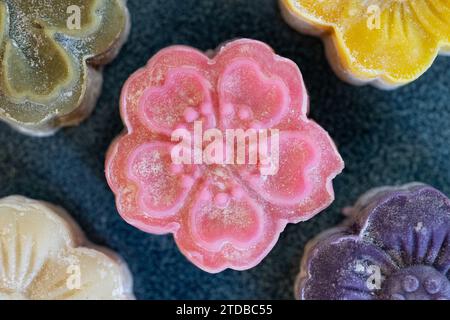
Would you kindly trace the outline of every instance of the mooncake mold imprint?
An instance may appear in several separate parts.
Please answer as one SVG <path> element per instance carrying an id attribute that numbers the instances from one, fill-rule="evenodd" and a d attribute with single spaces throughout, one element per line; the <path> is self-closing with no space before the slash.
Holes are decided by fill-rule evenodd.
<path id="1" fill-rule="evenodd" d="M 63 209 L 45 202 L 32 200 L 21 196 L 10 196 L 0 200 L 0 300 L 64 300 L 68 299 L 85 300 L 133 299 L 132 286 L 132 278 L 125 263 L 115 254 L 107 249 L 88 244 L 84 236 L 78 226 Z"/>
<path id="2" fill-rule="evenodd" d="M 340 78 L 352 84 L 359 85 L 369 83 L 381 89 L 393 89 L 411 82 L 420 77 L 432 64 L 438 54 L 450 54 L 450 0 L 371 0 L 367 1 L 353 0 L 280 0 L 281 9 L 286 21 L 293 27 L 301 32 L 318 36 L 324 40 L 328 57 L 331 65 Z"/>
<path id="3" fill-rule="evenodd" d="M 36 136 L 52 135 L 59 127 L 77 125 L 90 114 L 94 107 L 101 90 L 102 82 L 102 66 L 112 60 L 117 54 L 128 36 L 130 25 L 128 11 L 126 7 L 126 0 L 52 0 L 30 1 L 2 0 L 0 6 L 0 118 L 22 132 Z"/>
<path id="4" fill-rule="evenodd" d="M 212 58 L 190 47 L 180 46 L 169 47 L 156 54 L 146 66 L 131 76 L 123 88 L 120 109 L 126 128 L 124 134 L 115 140 L 109 150 L 106 162 L 106 178 L 116 197 L 117 210 L 126 221 L 144 231 L 157 234 L 173 233 L 180 250 L 195 265 L 210 273 L 219 272 L 227 268 L 245 270 L 257 265 L 270 251 L 287 223 L 296 223 L 309 219 L 327 207 L 334 199 L 332 180 L 343 168 L 343 162 L 328 134 L 308 117 L 308 96 L 298 67 L 291 61 L 276 55 L 266 44 L 254 40 L 242 39 L 230 42 L 220 48 Z M 201 122 L 201 129 L 221 135 L 229 130 L 279 130 L 279 170 L 273 176 L 262 172 L 265 165 L 261 160 L 257 164 L 209 163 L 175 164 L 172 156 L 176 143 L 170 133 L 182 129 L 189 133 L 196 132 L 196 122 Z M 198 148 L 204 153 L 209 148 L 200 142 Z"/>
<path id="5" fill-rule="evenodd" d="M 438 190 L 424 184 L 414 183 L 399 187 L 386 187 L 373 190 L 361 197 L 354 207 L 345 210 L 349 216 L 343 225 L 325 232 L 309 243 L 306 247 L 301 266 L 301 271 L 296 284 L 296 298 L 308 300 L 450 300 L 450 200 Z"/>

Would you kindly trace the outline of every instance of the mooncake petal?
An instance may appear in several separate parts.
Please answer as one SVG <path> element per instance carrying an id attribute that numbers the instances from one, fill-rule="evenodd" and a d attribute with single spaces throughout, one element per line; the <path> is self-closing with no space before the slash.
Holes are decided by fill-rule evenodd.
<path id="1" fill-rule="evenodd" d="M 326 132 L 314 122 L 308 120 L 296 131 L 280 131 L 279 136 L 279 150 L 271 150 L 270 145 L 267 150 L 267 160 L 259 159 L 258 165 L 245 165 L 237 166 L 237 170 L 242 179 L 262 198 L 270 204 L 271 211 L 276 215 L 293 223 L 308 219 L 331 203 L 335 197 L 331 185 L 332 180 L 342 171 L 344 166 L 343 161 L 338 153 L 334 144 Z M 272 138 L 268 138 L 269 145 Z M 271 153 L 278 151 L 278 155 Z"/>
<path id="2" fill-rule="evenodd" d="M 203 76 L 194 70 L 180 68 L 180 69 L 169 71 L 164 85 L 160 87 L 151 87 L 145 90 L 139 102 L 139 111 L 148 126 L 150 130 L 170 136 L 175 130 L 181 126 L 193 131 L 195 121 L 201 121 L 202 129 L 207 129 L 215 126 L 215 117 L 210 92 L 211 86 Z"/>
<path id="3" fill-rule="evenodd" d="M 264 75 L 257 64 L 248 59 L 234 60 L 224 71 L 219 78 L 218 82 L 219 102 L 219 109 L 222 128 L 246 128 L 263 129 L 275 127 L 285 117 L 289 110 L 290 100 L 288 88 L 282 80 L 275 78 L 269 78 Z"/>
<path id="4" fill-rule="evenodd" d="M 174 164 L 171 157 L 171 150 L 174 145 L 161 143 L 150 143 L 141 146 L 130 155 L 128 162 L 128 178 L 138 184 L 138 200 L 146 216 L 160 218 L 177 214 L 184 205 L 189 192 L 194 185 L 196 181 L 199 168 L 192 165 Z"/>
<path id="5" fill-rule="evenodd" d="M 357 237 L 345 236 L 342 232 L 324 239 L 318 239 L 316 243 L 307 248 L 302 265 L 305 271 L 299 276 L 297 287 L 298 298 L 308 300 L 369 300 L 376 299 L 380 289 L 380 282 L 386 275 L 390 275 L 397 268 L 388 255 L 375 246 L 361 241 Z"/>
<path id="6" fill-rule="evenodd" d="M 397 190 L 399 192 L 390 192 L 383 196 L 383 191 L 380 195 L 375 194 L 373 200 L 366 200 L 368 208 L 355 219 L 361 228 L 361 237 L 377 245 L 390 254 L 397 263 L 402 266 L 408 266 L 417 264 L 434 265 L 441 271 L 448 272 L 450 267 L 449 252 L 448 248 L 450 233 L 450 202 L 447 197 L 435 189 L 424 185 L 411 185 Z M 371 207 L 370 202 L 378 203 L 376 207 Z M 396 191 L 393 187 L 390 191 Z"/>
<path id="7" fill-rule="evenodd" d="M 232 268 L 237 270 L 246 269 L 260 262 L 261 260 L 273 246 L 280 233 L 284 228 L 285 223 L 273 220 L 271 216 L 265 212 L 263 208 L 234 177 L 232 173 L 225 167 L 216 165 L 215 169 L 209 171 L 203 183 L 197 191 L 186 217 L 182 221 L 182 226 L 174 236 L 180 248 L 187 258 L 202 269 L 213 273 L 221 271 L 227 268 Z"/>

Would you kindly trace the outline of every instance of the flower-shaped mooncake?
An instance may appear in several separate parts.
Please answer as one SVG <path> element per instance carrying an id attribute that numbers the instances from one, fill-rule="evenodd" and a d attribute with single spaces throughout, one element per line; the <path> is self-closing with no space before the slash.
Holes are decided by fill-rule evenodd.
<path id="1" fill-rule="evenodd" d="M 373 190 L 362 197 L 353 208 L 348 209 L 350 216 L 343 226 L 327 231 L 307 245 L 296 290 L 299 299 L 345 299 L 370 300 L 374 299 L 413 300 L 421 300 L 450 299 L 450 201 L 444 194 L 429 186 L 415 183 L 395 188 L 381 188 Z"/>
<path id="2" fill-rule="evenodd" d="M 94 107 L 102 86 L 102 66 L 114 58 L 127 37 L 129 26 L 128 12 L 124 0 L 44 0 L 34 1 L 2 0 L 0 4 L 0 33 L 1 37 L 0 62 L 0 119 L 25 133 L 36 135 L 49 135 L 62 126 L 75 125 L 87 117 Z"/>
<path id="3" fill-rule="evenodd" d="M 173 233 L 179 247 L 186 257 L 199 267 L 209 272 L 218 272 L 226 268 L 241 270 L 253 267 L 263 259 L 275 244 L 286 224 L 307 220 L 329 205 L 333 199 L 332 179 L 343 169 L 343 163 L 332 141 L 322 128 L 307 118 L 308 98 L 299 69 L 292 61 L 278 56 L 266 45 L 258 41 L 243 39 L 224 44 L 213 59 L 190 47 L 176 46 L 162 50 L 148 62 L 147 66 L 131 76 L 123 88 L 120 112 L 128 130 L 111 145 L 106 162 L 106 175 L 110 186 L 115 194 L 118 211 L 127 222 L 147 232 L 159 234 Z M 279 150 L 259 158 L 257 162 L 246 161 L 219 161 L 225 159 L 202 157 L 211 147 L 207 140 L 220 144 L 223 134 L 251 131 L 271 134 L 270 149 L 277 144 Z M 173 155 L 180 142 L 172 135 L 179 131 L 194 135 L 194 144 L 183 142 L 194 150 L 194 161 L 178 163 Z M 247 160 L 256 141 L 247 136 L 248 145 L 241 160 Z M 240 149 L 237 143 L 223 151 L 233 160 Z M 203 129 L 204 133 L 203 143 L 195 137 Z M 220 147 L 210 154 L 223 154 Z M 271 167 L 278 163 L 278 170 L 264 170 Z"/>
<path id="4" fill-rule="evenodd" d="M 79 247 L 85 243 L 85 238 L 75 222 L 61 209 L 44 202 L 37 201 L 18 196 L 11 196 L 0 200 L 0 300 L 42 300 L 89 299 L 93 300 L 108 299 L 133 299 L 131 276 L 125 264 L 114 254 L 106 249 L 92 246 L 86 247 Z"/>
<path id="5" fill-rule="evenodd" d="M 325 42 L 328 56 L 331 64 L 338 75 L 343 79 L 354 84 L 361 84 L 370 83 L 380 88 L 388 89 L 397 87 L 411 82 L 424 73 L 431 65 L 439 53 L 446 54 L 450 53 L 450 0 L 370 0 L 366 1 L 354 0 L 280 0 L 283 13 L 287 22 L 295 28 L 303 32 L 321 36 Z"/>

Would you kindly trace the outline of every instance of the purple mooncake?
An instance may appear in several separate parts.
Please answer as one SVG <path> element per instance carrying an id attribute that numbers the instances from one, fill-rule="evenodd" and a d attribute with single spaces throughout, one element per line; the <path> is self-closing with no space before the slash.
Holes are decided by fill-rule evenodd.
<path id="1" fill-rule="evenodd" d="M 450 200 L 439 191 L 427 185 L 415 183 L 399 187 L 385 187 L 372 190 L 361 197 L 354 207 L 344 210 L 349 217 L 342 225 L 323 233 L 307 245 L 301 266 L 301 271 L 296 284 L 296 298 L 307 300 L 450 300 Z"/>

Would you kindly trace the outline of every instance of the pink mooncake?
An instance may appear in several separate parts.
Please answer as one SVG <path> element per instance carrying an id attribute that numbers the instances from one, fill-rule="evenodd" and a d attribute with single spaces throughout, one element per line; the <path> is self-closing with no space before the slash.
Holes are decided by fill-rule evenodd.
<path id="1" fill-rule="evenodd" d="M 331 204 L 334 198 L 332 179 L 343 170 L 343 162 L 333 142 L 325 130 L 307 117 L 309 100 L 300 71 L 296 64 L 275 54 L 269 46 L 258 41 L 242 39 L 222 45 L 213 58 L 187 46 L 174 46 L 161 50 L 145 66 L 130 77 L 123 88 L 119 109 L 127 130 L 112 143 L 106 159 L 106 178 L 116 197 L 117 210 L 127 222 L 148 233 L 159 234 L 172 233 L 181 251 L 190 261 L 203 270 L 213 273 L 229 268 L 243 270 L 254 267 L 269 253 L 287 224 L 308 220 Z"/>

